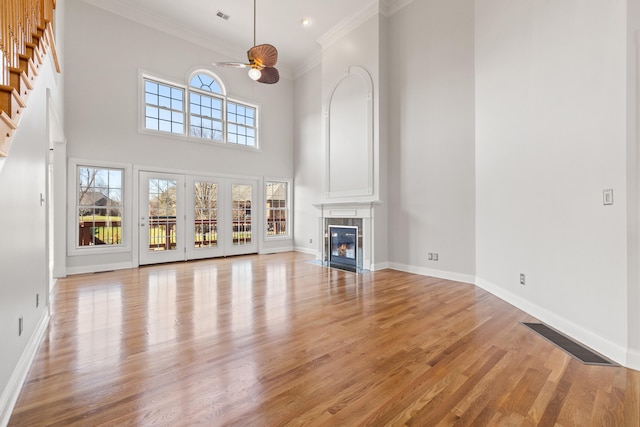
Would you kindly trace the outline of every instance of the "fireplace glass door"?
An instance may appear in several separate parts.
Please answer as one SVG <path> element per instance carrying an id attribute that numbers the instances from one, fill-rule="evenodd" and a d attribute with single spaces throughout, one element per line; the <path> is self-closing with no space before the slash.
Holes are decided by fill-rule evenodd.
<path id="1" fill-rule="evenodd" d="M 329 264 L 330 266 L 356 272 L 358 263 L 358 226 L 341 226 L 329 225 L 330 244 L 329 253 Z"/>

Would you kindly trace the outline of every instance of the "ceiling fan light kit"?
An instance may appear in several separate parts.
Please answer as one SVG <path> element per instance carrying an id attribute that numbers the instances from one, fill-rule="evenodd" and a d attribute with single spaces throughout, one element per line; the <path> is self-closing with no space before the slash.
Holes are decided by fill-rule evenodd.
<path id="1" fill-rule="evenodd" d="M 216 62 L 212 65 L 217 66 L 239 68 L 243 68 L 250 67 L 248 74 L 251 79 L 258 82 L 266 84 L 273 84 L 279 82 L 279 72 L 275 67 L 278 57 L 278 51 L 274 46 L 267 44 L 256 45 L 256 0 L 254 0 L 254 46 L 248 50 L 247 55 L 249 63 L 229 62 Z"/>
<path id="2" fill-rule="evenodd" d="M 257 68 L 251 68 L 248 73 L 248 74 L 251 79 L 256 81 L 260 79 L 262 74 L 260 70 Z"/>

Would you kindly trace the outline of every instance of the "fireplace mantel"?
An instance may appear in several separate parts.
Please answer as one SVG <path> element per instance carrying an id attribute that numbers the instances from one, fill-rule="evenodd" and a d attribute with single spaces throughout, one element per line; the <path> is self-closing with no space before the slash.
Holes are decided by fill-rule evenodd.
<path id="1" fill-rule="evenodd" d="M 319 246 L 317 254 L 317 259 L 325 261 L 325 241 L 327 234 L 327 223 L 331 223 L 330 219 L 362 219 L 362 226 L 360 232 L 362 236 L 362 264 L 360 267 L 365 270 L 370 270 L 374 259 L 374 242 L 373 235 L 375 215 L 375 208 L 383 203 L 379 201 L 358 202 L 352 201 L 346 201 L 344 202 L 333 202 L 314 204 L 313 206 L 317 208 Z"/>
<path id="2" fill-rule="evenodd" d="M 318 213 L 320 217 L 329 218 L 345 218 L 349 217 L 358 218 L 372 218 L 373 216 L 374 208 L 382 204 L 380 201 L 374 201 L 372 202 L 333 202 L 314 204 L 313 206 L 317 208 L 319 212 Z"/>

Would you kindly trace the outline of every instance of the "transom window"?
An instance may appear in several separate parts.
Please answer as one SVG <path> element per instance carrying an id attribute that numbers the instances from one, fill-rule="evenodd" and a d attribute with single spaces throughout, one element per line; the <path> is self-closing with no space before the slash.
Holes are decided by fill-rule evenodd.
<path id="1" fill-rule="evenodd" d="M 147 77 L 143 77 L 144 85 L 145 106 L 144 115 L 145 129 L 205 140 L 257 148 L 257 108 L 251 105 L 228 99 L 220 82 L 207 73 L 199 72 L 191 78 L 187 87 Z M 185 126 L 185 117 L 188 117 L 188 126 Z"/>

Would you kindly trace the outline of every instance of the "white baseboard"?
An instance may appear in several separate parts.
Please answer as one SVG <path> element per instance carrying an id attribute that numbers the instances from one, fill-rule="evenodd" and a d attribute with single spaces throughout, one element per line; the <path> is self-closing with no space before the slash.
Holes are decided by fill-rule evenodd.
<path id="1" fill-rule="evenodd" d="M 13 409 L 21 391 L 23 385 L 41 342 L 46 332 L 50 317 L 48 307 L 37 325 L 24 350 L 7 384 L 0 397 L 0 426 L 6 426 L 11 416 Z"/>
<path id="2" fill-rule="evenodd" d="M 631 369 L 637 370 L 640 371 L 640 350 L 629 350 L 627 354 L 627 362 L 625 366 Z"/>
<path id="3" fill-rule="evenodd" d="M 415 274 L 440 278 L 464 283 L 475 284 L 475 276 L 447 271 L 414 266 L 396 263 L 387 263 L 388 268 Z"/>
<path id="4" fill-rule="evenodd" d="M 71 275 L 80 274 L 102 272 L 116 270 L 135 268 L 131 262 L 122 262 L 124 263 L 105 264 L 95 265 L 91 265 L 76 267 L 67 267 L 66 271 L 67 275 Z"/>
<path id="5" fill-rule="evenodd" d="M 383 263 L 372 264 L 371 267 L 371 271 L 378 271 L 380 270 L 392 268 L 388 262 L 381 262 Z"/>
<path id="6" fill-rule="evenodd" d="M 598 352 L 619 364 L 627 367 L 631 367 L 629 364 L 630 355 L 624 347 L 610 341 L 601 336 L 579 326 L 565 318 L 504 289 L 480 278 L 476 278 L 476 285 L 497 297 L 507 302 L 555 329 L 567 335 Z M 635 362 L 640 362 L 640 354 L 636 354 L 637 358 Z M 640 363 L 636 363 L 636 370 Z"/>
<path id="7" fill-rule="evenodd" d="M 320 256 L 316 250 L 309 248 L 301 247 L 297 246 L 293 248 L 294 251 L 316 256 L 316 259 L 320 259 Z"/>
<path id="8" fill-rule="evenodd" d="M 293 246 L 285 246 L 287 247 L 268 248 L 264 248 L 259 251 L 258 254 L 263 255 L 278 253 L 290 252 L 293 251 Z"/>

